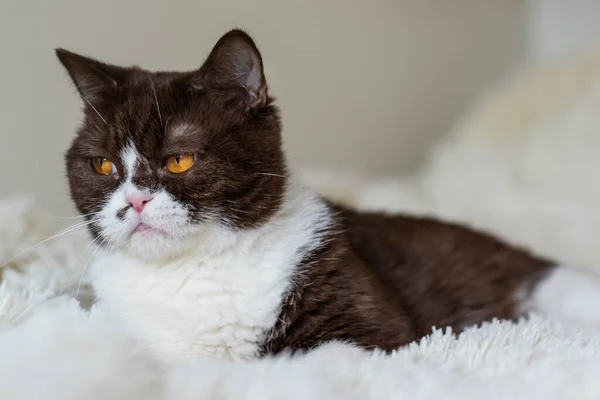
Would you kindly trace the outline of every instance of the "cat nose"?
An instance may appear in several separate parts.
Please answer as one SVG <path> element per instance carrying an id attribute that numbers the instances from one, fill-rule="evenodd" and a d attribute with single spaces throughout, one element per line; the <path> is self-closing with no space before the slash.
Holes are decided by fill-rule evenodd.
<path id="1" fill-rule="evenodd" d="M 126 196 L 126 201 L 136 212 L 141 213 L 147 203 L 151 201 L 153 198 L 152 194 L 137 193 L 135 194 L 131 194 Z"/>

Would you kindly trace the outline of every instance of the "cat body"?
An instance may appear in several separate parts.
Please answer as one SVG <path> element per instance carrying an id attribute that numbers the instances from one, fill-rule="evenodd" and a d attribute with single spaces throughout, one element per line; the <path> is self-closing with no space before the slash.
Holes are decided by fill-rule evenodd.
<path id="1" fill-rule="evenodd" d="M 90 223 L 90 233 L 100 249 L 90 269 L 98 299 L 107 304 L 137 338 L 162 359 L 174 361 L 199 356 L 227 359 L 246 359 L 290 350 L 306 350 L 335 339 L 369 349 L 392 350 L 428 334 L 433 326 L 461 328 L 495 318 L 516 318 L 532 310 L 591 323 L 600 323 L 600 280 L 595 276 L 561 266 L 468 228 L 425 218 L 363 213 L 330 203 L 299 182 L 289 170 L 281 147 L 281 129 L 278 111 L 267 93 L 262 58 L 250 36 L 236 29 L 223 36 L 199 70 L 188 72 L 150 72 L 137 67 L 126 68 L 110 65 L 63 50 L 56 51 L 85 102 L 85 119 L 65 158 L 74 203 Z"/>

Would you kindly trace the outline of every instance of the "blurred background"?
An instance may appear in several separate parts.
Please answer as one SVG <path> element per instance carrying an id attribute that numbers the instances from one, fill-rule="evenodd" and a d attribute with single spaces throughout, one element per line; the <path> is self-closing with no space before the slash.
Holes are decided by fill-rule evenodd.
<path id="1" fill-rule="evenodd" d="M 217 0 L 115 0 L 93 1 L 71 0 L 2 1 L 0 8 L 0 47 L 2 51 L 0 74 L 0 195 L 33 194 L 47 209 L 64 214 L 72 212 L 67 192 L 62 159 L 80 119 L 80 100 L 54 56 L 54 48 L 59 46 L 117 64 L 137 64 L 150 69 L 192 69 L 199 66 L 219 36 L 232 27 L 243 27 L 255 38 L 263 54 L 268 82 L 283 111 L 285 145 L 292 163 L 297 168 L 342 170 L 377 176 L 393 176 L 412 173 L 422 162 L 429 149 L 484 92 L 496 86 L 522 67 L 556 60 L 591 46 L 600 38 L 600 1 L 588 0 L 325 0 L 303 1 L 262 0 L 245 1 Z"/>

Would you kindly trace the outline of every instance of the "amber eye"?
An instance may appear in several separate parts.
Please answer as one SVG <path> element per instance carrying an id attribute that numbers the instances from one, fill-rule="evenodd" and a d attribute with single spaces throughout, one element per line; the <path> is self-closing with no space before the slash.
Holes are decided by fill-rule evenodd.
<path id="1" fill-rule="evenodd" d="M 192 167 L 196 160 L 196 155 L 193 153 L 184 153 L 182 154 L 178 154 L 170 157 L 166 160 L 165 165 L 168 171 L 175 174 L 179 174 L 184 172 L 188 170 Z"/>
<path id="2" fill-rule="evenodd" d="M 91 159 L 91 161 L 93 167 L 96 172 L 103 175 L 111 175 L 117 172 L 116 166 L 109 160 L 105 158 L 99 157 L 95 157 Z"/>

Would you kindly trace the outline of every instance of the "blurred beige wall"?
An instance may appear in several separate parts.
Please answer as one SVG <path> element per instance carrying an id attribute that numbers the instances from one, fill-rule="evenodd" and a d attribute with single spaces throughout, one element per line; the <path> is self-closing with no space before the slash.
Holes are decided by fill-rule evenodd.
<path id="1" fill-rule="evenodd" d="M 63 214 L 70 212 L 62 158 L 80 118 L 80 101 L 54 57 L 53 48 L 59 46 L 90 55 L 111 63 L 138 64 L 153 69 L 190 69 L 198 67 L 218 37 L 231 27 L 244 27 L 255 37 L 263 54 L 267 78 L 283 112 L 286 145 L 294 166 L 346 168 L 371 173 L 397 174 L 414 167 L 432 140 L 442 134 L 473 97 L 514 68 L 523 58 L 526 47 L 528 8 L 525 0 L 362 0 L 325 0 L 303 1 L 267 0 L 238 1 L 222 0 L 113 0 L 93 1 L 71 0 L 2 0 L 0 7 L 0 48 L 2 52 L 0 73 L 0 196 L 19 193 L 33 193 L 43 201 L 44 206 Z"/>
<path id="2" fill-rule="evenodd" d="M 531 21 L 530 26 L 530 56 L 538 61 L 548 61 L 581 51 L 585 51 L 592 47 L 597 48 L 600 41 L 600 0 L 529 0 Z"/>

